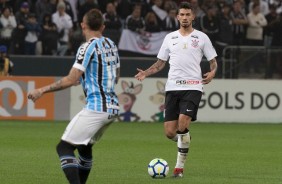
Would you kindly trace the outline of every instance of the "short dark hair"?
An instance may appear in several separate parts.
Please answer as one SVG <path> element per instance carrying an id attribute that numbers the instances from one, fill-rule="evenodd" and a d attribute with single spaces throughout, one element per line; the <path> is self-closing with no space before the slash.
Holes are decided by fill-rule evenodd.
<path id="1" fill-rule="evenodd" d="M 192 12 L 194 12 L 194 8 L 190 3 L 186 2 L 181 2 L 178 8 L 177 14 L 178 12 L 179 14 L 179 10 L 182 9 L 191 9 Z"/>
<path id="2" fill-rule="evenodd" d="M 100 10 L 96 9 L 92 9 L 88 11 L 85 15 L 86 20 L 86 24 L 88 25 L 91 30 L 95 31 L 99 30 L 104 23 L 104 19 L 102 14 Z"/>

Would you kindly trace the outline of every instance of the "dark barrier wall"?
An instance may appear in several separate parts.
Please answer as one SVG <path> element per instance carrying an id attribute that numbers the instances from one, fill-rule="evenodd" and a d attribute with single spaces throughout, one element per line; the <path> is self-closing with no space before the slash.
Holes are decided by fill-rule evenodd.
<path id="1" fill-rule="evenodd" d="M 11 55 L 10 57 L 14 65 L 12 75 L 19 76 L 63 76 L 67 75 L 72 66 L 74 62 L 75 57 L 68 57 L 46 56 L 19 56 Z M 151 66 L 155 61 L 156 63 L 156 58 L 151 58 L 143 57 L 145 58 L 135 57 L 121 57 L 121 77 L 133 77 L 137 72 L 136 68 L 145 69 Z M 156 74 L 151 77 L 167 77 L 168 70 L 169 68 L 168 63 L 163 70 Z"/>

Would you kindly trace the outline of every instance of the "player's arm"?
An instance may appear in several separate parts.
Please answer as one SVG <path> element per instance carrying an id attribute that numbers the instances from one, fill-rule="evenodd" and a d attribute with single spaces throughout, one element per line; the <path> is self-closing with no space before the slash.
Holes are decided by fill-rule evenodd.
<path id="1" fill-rule="evenodd" d="M 144 71 L 138 68 L 137 69 L 138 73 L 135 76 L 136 79 L 140 81 L 144 80 L 147 77 L 156 73 L 160 71 L 165 67 L 166 61 L 159 59 L 158 58 L 157 62 L 156 62 L 150 67 Z"/>
<path id="2" fill-rule="evenodd" d="M 204 76 L 206 78 L 203 78 L 203 84 L 208 84 L 215 76 L 217 69 L 217 62 L 215 58 L 214 58 L 208 62 L 210 62 L 210 72 L 205 73 Z"/>
<path id="3" fill-rule="evenodd" d="M 119 80 L 120 76 L 120 68 L 117 68 L 116 71 L 116 82 L 115 80 L 116 84 L 117 84 Z"/>
<path id="4" fill-rule="evenodd" d="M 53 92 L 65 89 L 71 86 L 76 85 L 79 83 L 79 79 L 83 73 L 83 71 L 73 67 L 70 71 L 68 75 L 57 81 L 49 85 L 45 86 L 41 88 L 36 89 L 28 93 L 28 99 L 30 99 L 34 101 L 34 102 L 44 94 L 46 93 Z"/>

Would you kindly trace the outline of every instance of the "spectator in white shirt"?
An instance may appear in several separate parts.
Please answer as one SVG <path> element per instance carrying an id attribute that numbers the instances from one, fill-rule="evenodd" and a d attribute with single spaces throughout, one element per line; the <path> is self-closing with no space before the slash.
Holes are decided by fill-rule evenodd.
<path id="1" fill-rule="evenodd" d="M 263 46 L 263 30 L 266 25 L 267 25 L 267 21 L 265 17 L 261 12 L 260 14 L 260 5 L 258 4 L 253 4 L 252 10 L 247 16 L 249 24 L 247 28 L 247 32 L 246 36 L 248 44 L 248 45 L 255 46 Z M 260 73 L 259 68 L 262 63 L 262 59 L 263 57 L 260 53 L 256 53 L 256 55 L 252 58 L 250 60 L 247 64 L 246 70 L 247 72 L 251 72 L 250 69 L 254 69 L 255 73 Z"/>
<path id="2" fill-rule="evenodd" d="M 13 30 L 17 27 L 17 25 L 15 17 L 12 13 L 10 8 L 8 7 L 6 7 L 2 9 L 2 14 L 0 18 L 0 22 L 2 26 L 1 33 L 1 38 L 0 40 L 1 44 L 6 46 L 8 51 L 9 51 L 10 44 Z"/>
<path id="3" fill-rule="evenodd" d="M 66 55 L 68 48 L 69 38 L 71 31 L 73 27 L 73 22 L 70 16 L 65 11 L 65 9 L 66 7 L 64 2 L 59 2 L 57 6 L 57 11 L 53 14 L 52 15 L 52 20 L 56 25 L 58 30 L 59 36 L 59 40 L 58 55 L 62 56 L 65 55 Z"/>

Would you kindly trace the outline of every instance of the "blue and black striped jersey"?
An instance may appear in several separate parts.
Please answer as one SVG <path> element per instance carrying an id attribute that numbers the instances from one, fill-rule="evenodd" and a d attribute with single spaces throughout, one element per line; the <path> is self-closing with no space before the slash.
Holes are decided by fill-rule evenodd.
<path id="1" fill-rule="evenodd" d="M 120 62 L 117 47 L 113 41 L 105 37 L 100 38 L 93 38 L 88 41 L 80 46 L 76 55 L 76 59 L 73 67 L 80 69 L 80 70 L 85 71 L 80 80 L 82 86 L 86 97 L 86 104 L 85 108 L 91 110 L 101 112 L 107 112 L 113 114 L 117 114 L 119 105 L 118 104 L 118 99 L 115 93 L 115 85 L 117 76 L 116 69 L 120 67 Z"/>

